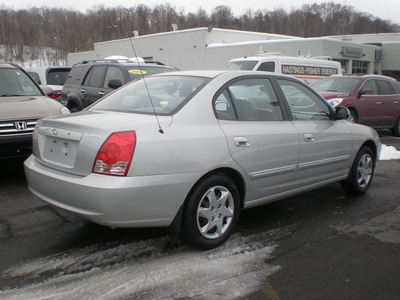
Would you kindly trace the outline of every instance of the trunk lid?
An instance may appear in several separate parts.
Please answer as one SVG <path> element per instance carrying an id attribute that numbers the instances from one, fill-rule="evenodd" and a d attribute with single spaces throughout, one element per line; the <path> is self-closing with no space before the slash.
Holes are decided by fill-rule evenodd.
<path id="1" fill-rule="evenodd" d="M 158 131 L 158 125 L 154 115 L 143 115 L 127 113 L 83 111 L 78 113 L 40 120 L 35 130 L 33 138 L 33 148 L 35 156 L 39 162 L 49 167 L 76 175 L 85 176 L 91 173 L 95 159 L 99 150 L 108 137 L 114 132 L 118 132 L 135 130 L 136 132 L 150 130 Z M 169 126 L 172 120 L 172 116 L 163 116 L 159 118 L 162 127 L 165 128 Z"/>

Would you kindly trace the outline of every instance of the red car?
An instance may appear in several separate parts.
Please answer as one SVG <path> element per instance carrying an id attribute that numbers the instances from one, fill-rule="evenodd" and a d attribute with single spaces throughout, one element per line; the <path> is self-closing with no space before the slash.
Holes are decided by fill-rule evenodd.
<path id="1" fill-rule="evenodd" d="M 358 123 L 370 126 L 376 129 L 391 129 L 395 136 L 400 136 L 400 83 L 394 79 L 389 77 L 378 75 L 365 75 L 361 76 L 351 75 L 343 76 L 331 76 L 316 83 L 313 88 L 319 92 L 333 107 L 340 106 L 347 107 L 350 111 L 352 121 Z"/>

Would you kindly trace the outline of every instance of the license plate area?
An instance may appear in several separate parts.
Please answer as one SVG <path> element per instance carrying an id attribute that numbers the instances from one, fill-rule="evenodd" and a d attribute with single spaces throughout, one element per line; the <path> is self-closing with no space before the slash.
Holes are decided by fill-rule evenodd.
<path id="1" fill-rule="evenodd" d="M 42 159 L 49 162 L 69 167 L 73 167 L 76 159 L 76 155 L 77 151 L 78 141 L 71 140 L 60 138 L 47 136 L 43 136 L 45 140 L 44 142 L 45 146 L 42 153 Z"/>

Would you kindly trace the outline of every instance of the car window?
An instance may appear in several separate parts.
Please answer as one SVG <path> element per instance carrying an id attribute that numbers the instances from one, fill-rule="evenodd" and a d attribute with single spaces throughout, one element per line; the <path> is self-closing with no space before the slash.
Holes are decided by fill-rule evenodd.
<path id="1" fill-rule="evenodd" d="M 233 61 L 228 63 L 224 68 L 224 69 L 229 70 L 253 70 L 256 65 L 259 62 L 257 61 L 251 61 L 245 60 L 247 61 Z"/>
<path id="2" fill-rule="evenodd" d="M 22 70 L 12 68 L 8 69 L 3 67 L 0 71 L 0 97 L 25 96 L 38 96 L 43 94 L 41 92 L 30 77 L 28 77 Z"/>
<path id="3" fill-rule="evenodd" d="M 379 88 L 379 94 L 382 95 L 391 95 L 395 94 L 393 89 L 391 85 L 388 81 L 382 80 L 377 80 L 378 90 Z"/>
<path id="4" fill-rule="evenodd" d="M 50 69 L 48 73 L 47 74 L 47 84 L 50 85 L 64 85 L 65 82 L 69 73 L 69 69 L 63 69 L 53 68 L 55 69 Z"/>
<path id="5" fill-rule="evenodd" d="M 217 95 L 216 99 L 214 102 L 214 109 L 218 118 L 220 119 L 246 121 L 270 121 L 283 120 L 281 109 L 274 90 L 269 79 L 255 78 L 253 79 L 245 79 L 234 82 Z"/>
<path id="6" fill-rule="evenodd" d="M 116 111 L 136 113 L 166 115 L 173 114 L 198 92 L 209 80 L 208 78 L 198 77 L 168 76 L 155 76 L 133 82 L 101 99 L 100 101 L 93 105 L 91 109 L 97 110 Z"/>
<path id="7" fill-rule="evenodd" d="M 130 80 L 134 80 L 142 77 L 143 76 L 147 76 L 160 73 L 164 73 L 168 72 L 177 71 L 176 69 L 168 67 L 156 66 L 141 65 L 140 67 L 138 66 L 128 66 L 127 68 L 130 79 Z"/>
<path id="8" fill-rule="evenodd" d="M 398 94 L 400 94 L 400 82 L 396 81 L 394 84 L 396 91 L 395 93 Z"/>
<path id="9" fill-rule="evenodd" d="M 86 65 L 82 66 L 76 66 L 72 68 L 67 77 L 65 84 L 78 84 L 80 85 L 86 74 L 88 70 L 88 66 Z"/>
<path id="10" fill-rule="evenodd" d="M 257 70 L 260 71 L 275 72 L 275 62 L 265 62 L 263 63 L 259 66 Z"/>
<path id="11" fill-rule="evenodd" d="M 41 81 L 38 73 L 36 72 L 29 71 L 28 73 L 40 86 L 41 82 Z"/>
<path id="12" fill-rule="evenodd" d="M 319 81 L 312 86 L 316 91 L 321 92 L 336 92 L 351 93 L 355 92 L 357 88 L 361 82 L 361 78 L 350 78 L 343 76 L 345 77 L 334 77 L 326 78 L 322 80 Z"/>
<path id="13" fill-rule="evenodd" d="M 84 86 L 95 87 L 101 87 L 103 84 L 104 75 L 106 67 L 107 66 L 93 66 L 89 72 L 89 73 L 85 79 L 83 84 Z"/>
<path id="14" fill-rule="evenodd" d="M 290 80 L 278 79 L 278 82 L 282 90 L 287 101 L 292 115 L 294 120 L 325 120 L 330 119 L 330 110 L 328 106 L 313 92 L 309 89 L 301 84 Z"/>
<path id="15" fill-rule="evenodd" d="M 375 80 L 367 80 L 364 84 L 364 85 L 362 89 L 363 90 L 367 88 L 372 90 L 374 92 L 367 94 L 370 95 L 377 95 L 379 94 L 378 91 L 377 81 Z"/>
<path id="16" fill-rule="evenodd" d="M 110 65 L 107 69 L 106 73 L 103 87 L 106 88 L 110 88 L 109 85 L 108 86 L 110 80 L 119 80 L 122 84 L 126 84 L 125 79 L 121 69 L 117 67 L 111 66 Z"/>

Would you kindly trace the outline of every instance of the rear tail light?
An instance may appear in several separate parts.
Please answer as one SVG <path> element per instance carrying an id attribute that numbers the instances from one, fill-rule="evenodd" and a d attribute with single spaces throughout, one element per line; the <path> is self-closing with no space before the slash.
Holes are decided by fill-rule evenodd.
<path id="1" fill-rule="evenodd" d="M 131 162 L 134 152 L 136 144 L 136 135 L 135 131 L 128 131 L 126 132 L 120 132 L 112 133 L 104 143 L 97 154 L 93 169 L 93 173 L 118 176 L 126 176 L 129 170 Z"/>
<path id="2" fill-rule="evenodd" d="M 61 96 L 61 92 L 57 93 L 53 93 L 52 95 L 49 96 L 54 99 L 60 97 Z"/>

